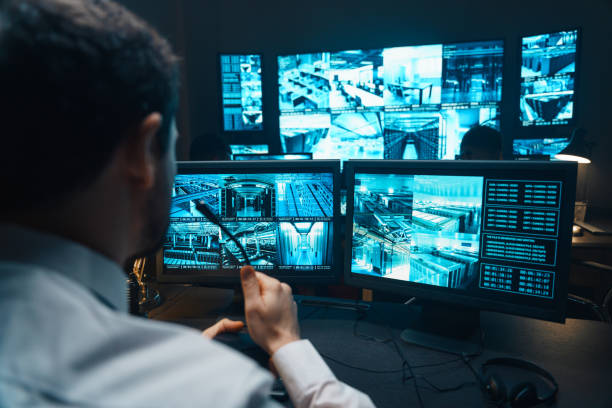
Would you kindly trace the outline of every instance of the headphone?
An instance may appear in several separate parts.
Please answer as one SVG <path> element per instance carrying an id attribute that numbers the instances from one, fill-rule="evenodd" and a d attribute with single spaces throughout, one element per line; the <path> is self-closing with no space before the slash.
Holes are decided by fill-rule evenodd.
<path id="1" fill-rule="evenodd" d="M 558 384 L 552 375 L 547 371 L 533 363 L 515 358 L 496 358 L 488 360 L 481 366 L 480 375 L 475 371 L 470 364 L 465 355 L 464 359 L 479 381 L 483 391 L 490 401 L 498 406 L 508 406 L 514 408 L 525 408 L 553 401 L 558 391 Z M 522 382 L 513 387 L 508 394 L 505 385 L 501 378 L 495 374 L 487 375 L 487 371 L 490 366 L 499 366 L 514 367 L 535 373 L 548 381 L 552 385 L 552 389 L 548 393 L 541 395 L 538 394 L 536 386 L 531 382 Z"/>

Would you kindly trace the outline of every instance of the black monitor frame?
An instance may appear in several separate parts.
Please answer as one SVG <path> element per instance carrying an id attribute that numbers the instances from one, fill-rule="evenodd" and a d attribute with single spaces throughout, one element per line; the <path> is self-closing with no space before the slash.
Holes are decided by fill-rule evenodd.
<path id="1" fill-rule="evenodd" d="M 347 285 L 397 293 L 411 297 L 480 310 L 486 310 L 537 318 L 550 321 L 563 322 L 565 318 L 571 244 L 571 231 L 575 193 L 577 167 L 575 163 L 567 162 L 482 161 L 416 161 L 350 160 L 343 165 L 348 188 L 344 280 Z M 506 172 L 510 174 L 514 171 L 525 171 L 553 173 L 565 182 L 561 198 L 562 205 L 560 209 L 559 242 L 557 262 L 559 266 L 556 272 L 554 308 L 546 309 L 460 294 L 447 288 L 423 285 L 406 281 L 393 280 L 389 282 L 379 278 L 351 273 L 354 199 L 355 173 L 406 174 L 475 175 L 482 175 L 488 172 Z"/>
<path id="2" fill-rule="evenodd" d="M 284 161 L 272 160 L 264 161 L 220 161 L 198 162 L 178 162 L 178 174 L 207 174 L 246 173 L 250 174 L 265 173 L 306 173 L 329 172 L 333 177 L 333 227 L 332 250 L 333 262 L 328 274 L 299 276 L 308 271 L 296 271 L 297 275 L 287 275 L 279 274 L 277 268 L 265 272 L 282 281 L 293 284 L 330 284 L 337 283 L 340 277 L 342 261 L 340 243 L 340 189 L 341 185 L 340 168 L 340 162 L 336 160 L 288 160 Z M 189 274 L 167 273 L 164 264 L 164 254 L 163 249 L 158 252 L 156 259 L 156 269 L 157 281 L 161 283 L 171 283 L 194 284 L 209 286 L 232 287 L 240 284 L 239 269 L 219 269 L 214 271 L 204 270 Z"/>

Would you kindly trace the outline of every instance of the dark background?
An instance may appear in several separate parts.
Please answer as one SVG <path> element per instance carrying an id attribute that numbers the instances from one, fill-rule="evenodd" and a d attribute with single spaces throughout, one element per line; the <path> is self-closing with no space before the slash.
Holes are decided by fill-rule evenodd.
<path id="1" fill-rule="evenodd" d="M 567 0 L 514 1 L 474 0 L 467 1 L 447 0 L 402 2 L 389 0 L 324 0 L 294 1 L 262 0 L 258 1 L 234 0 L 203 1 L 199 0 L 121 0 L 119 1 L 148 21 L 170 40 L 178 54 L 183 58 L 181 108 L 177 120 L 182 136 L 178 152 L 179 160 L 188 158 L 190 139 L 204 133 L 222 133 L 221 121 L 218 61 L 218 53 L 263 53 L 264 133 L 224 133 L 226 141 L 237 143 L 268 143 L 272 152 L 280 150 L 278 122 L 277 77 L 276 55 L 281 54 L 350 49 L 364 49 L 494 39 L 503 39 L 505 43 L 503 97 L 501 108 L 501 128 L 504 135 L 506 152 L 511 152 L 512 138 L 538 138 L 569 137 L 572 128 L 567 126 L 520 128 L 518 118 L 520 55 L 520 37 L 577 27 L 581 29 L 575 109 L 577 120 L 575 125 L 586 129 L 588 139 L 596 143 L 591 165 L 580 165 L 577 199 L 587 199 L 593 211 L 609 213 L 612 208 L 612 159 L 612 130 L 608 124 L 612 114 L 612 0 L 571 1 Z"/>

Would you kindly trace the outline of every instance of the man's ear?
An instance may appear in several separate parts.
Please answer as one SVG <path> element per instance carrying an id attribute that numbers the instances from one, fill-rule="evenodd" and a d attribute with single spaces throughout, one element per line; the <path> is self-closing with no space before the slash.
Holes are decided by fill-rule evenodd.
<path id="1" fill-rule="evenodd" d="M 145 117 L 131 132 L 126 141 L 125 151 L 126 171 L 130 182 L 140 189 L 147 190 L 153 187 L 155 183 L 155 176 L 157 168 L 159 162 L 158 157 L 159 149 L 156 136 L 162 124 L 162 118 L 161 114 L 154 112 Z"/>

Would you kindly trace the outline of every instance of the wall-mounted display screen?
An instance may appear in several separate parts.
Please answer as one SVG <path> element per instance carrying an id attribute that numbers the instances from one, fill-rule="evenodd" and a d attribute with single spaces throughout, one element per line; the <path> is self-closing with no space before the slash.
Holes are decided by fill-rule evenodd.
<path id="1" fill-rule="evenodd" d="M 220 55 L 223 120 L 223 127 L 225 131 L 244 131 L 248 130 L 255 131 L 263 129 L 262 86 L 261 55 Z"/>
<path id="2" fill-rule="evenodd" d="M 574 98 L 576 71 L 576 61 L 578 30 L 573 30 L 547 34 L 523 37 L 522 42 L 521 88 L 520 95 L 520 120 L 524 126 L 537 125 L 555 125 L 568 124 L 574 117 Z"/>
<path id="3" fill-rule="evenodd" d="M 240 154 L 268 154 L 269 150 L 269 146 L 265 144 L 259 145 L 246 145 L 234 144 L 230 145 L 231 155 Z"/>
<path id="4" fill-rule="evenodd" d="M 458 152 L 462 136 L 472 125 L 483 124 L 498 128 L 502 85 L 503 41 L 476 42 L 388 48 L 371 50 L 357 50 L 278 56 L 278 65 L 280 124 L 281 144 L 284 152 L 311 152 L 314 158 L 352 159 L 453 159 Z"/>
<path id="5" fill-rule="evenodd" d="M 312 153 L 284 153 L 282 154 L 233 154 L 233 160 L 312 160 Z"/>
<path id="6" fill-rule="evenodd" d="M 513 154 L 517 156 L 545 155 L 552 157 L 559 153 L 569 145 L 570 139 L 566 138 L 545 138 L 543 139 L 515 139 L 513 142 Z"/>

